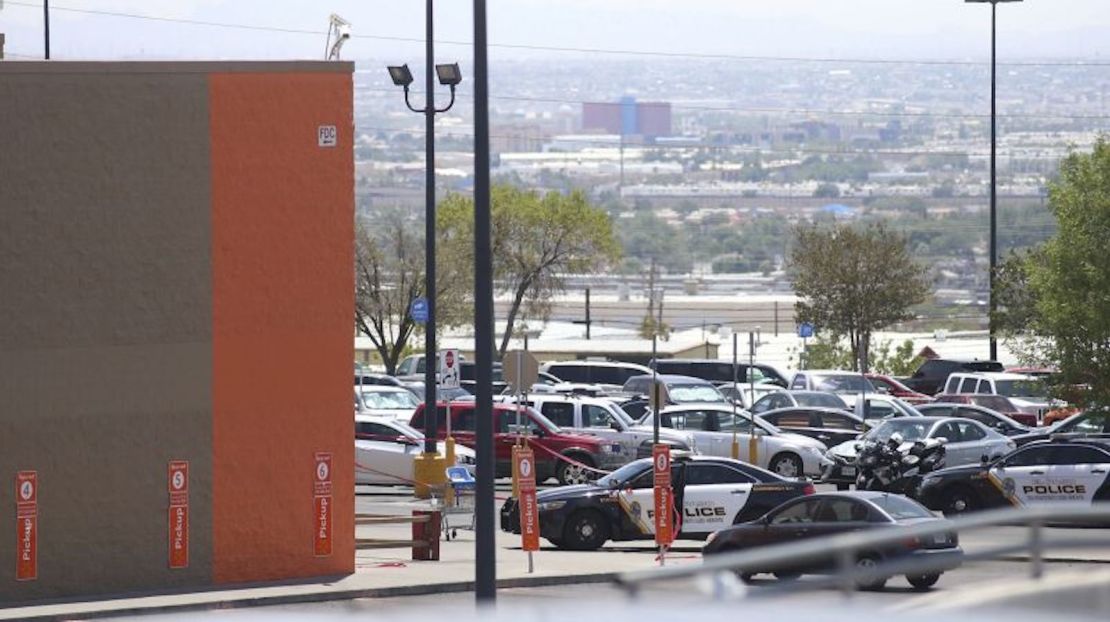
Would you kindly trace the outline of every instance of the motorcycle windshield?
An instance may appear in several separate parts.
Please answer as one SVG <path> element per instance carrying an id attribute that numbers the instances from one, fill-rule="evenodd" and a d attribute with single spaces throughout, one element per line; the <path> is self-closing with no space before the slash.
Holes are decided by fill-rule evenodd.
<path id="1" fill-rule="evenodd" d="M 900 418 L 885 421 L 866 435 L 866 440 L 885 442 L 895 433 L 901 434 L 904 442 L 910 442 L 925 439 L 931 427 L 933 422 L 924 422 L 916 421 L 912 418 Z"/>

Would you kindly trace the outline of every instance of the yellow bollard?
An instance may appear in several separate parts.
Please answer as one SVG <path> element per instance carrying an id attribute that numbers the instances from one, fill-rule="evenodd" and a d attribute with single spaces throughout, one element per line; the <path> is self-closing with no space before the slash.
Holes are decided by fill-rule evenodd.
<path id="1" fill-rule="evenodd" d="M 437 488 L 442 489 L 446 483 L 446 461 L 439 453 L 423 453 L 415 457 L 413 466 L 414 494 L 417 498 L 427 499 L 432 497 L 433 490 Z"/>
<path id="2" fill-rule="evenodd" d="M 753 465 L 759 465 L 758 450 L 758 440 L 756 435 L 752 434 L 749 437 L 749 463 Z"/>
<path id="3" fill-rule="evenodd" d="M 734 460 L 739 460 L 739 443 L 738 439 L 734 435 L 731 445 L 731 455 Z"/>

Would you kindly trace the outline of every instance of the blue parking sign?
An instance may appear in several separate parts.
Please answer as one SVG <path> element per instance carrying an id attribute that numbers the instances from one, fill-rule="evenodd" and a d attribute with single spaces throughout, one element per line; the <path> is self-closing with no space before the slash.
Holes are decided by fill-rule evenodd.
<path id="1" fill-rule="evenodd" d="M 814 333 L 814 326 L 809 323 L 803 323 L 798 326 L 798 333 L 799 337 L 804 338 L 809 338 L 813 337 Z"/>
<path id="2" fill-rule="evenodd" d="M 413 300 L 410 306 L 410 315 L 415 322 L 422 324 L 427 323 L 429 319 L 429 311 L 427 298 L 419 297 Z"/>

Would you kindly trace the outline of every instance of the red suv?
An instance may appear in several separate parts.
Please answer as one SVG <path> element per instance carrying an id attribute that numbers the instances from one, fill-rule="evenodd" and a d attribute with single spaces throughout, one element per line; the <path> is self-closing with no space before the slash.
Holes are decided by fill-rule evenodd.
<path id="1" fill-rule="evenodd" d="M 589 469 L 611 470 L 622 466 L 625 462 L 618 448 L 596 437 L 565 432 L 540 413 L 530 408 L 524 408 L 519 411 L 521 426 L 517 428 L 518 411 L 513 405 L 493 404 L 493 424 L 497 477 L 511 476 L 511 456 L 512 448 L 520 434 L 524 434 L 528 444 L 534 450 L 538 483 L 555 476 L 562 485 L 584 483 L 595 480 L 600 474 Z M 452 437 L 459 443 L 473 449 L 476 445 L 475 429 L 476 407 L 473 402 L 452 402 L 450 407 Z M 441 402 L 438 406 L 437 438 L 446 439 L 446 404 Z M 417 407 L 410 421 L 411 426 L 422 432 L 425 428 L 424 403 Z"/>
<path id="2" fill-rule="evenodd" d="M 912 405 L 918 405 L 932 402 L 933 398 L 913 390 L 897 380 L 889 376 L 881 374 L 867 373 L 865 375 L 877 389 L 881 389 L 885 388 L 888 394 L 901 399 L 906 402 Z"/>

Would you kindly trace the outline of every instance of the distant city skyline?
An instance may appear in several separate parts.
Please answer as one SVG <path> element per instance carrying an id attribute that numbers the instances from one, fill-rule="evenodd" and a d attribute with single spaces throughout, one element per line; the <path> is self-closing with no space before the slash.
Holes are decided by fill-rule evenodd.
<path id="1" fill-rule="evenodd" d="M 647 51 L 665 54 L 727 54 L 734 55 L 892 59 L 987 59 L 989 52 L 989 5 L 968 5 L 962 0 L 748 0 L 490 0 L 490 41 L 497 44 L 559 48 Z M 179 58 L 322 58 L 328 13 L 335 12 L 352 22 L 356 37 L 343 50 L 344 59 L 408 59 L 418 63 L 422 48 L 424 3 L 417 0 L 393 3 L 337 0 L 328 3 L 281 0 L 63 0 L 52 5 L 52 53 L 58 59 Z M 1110 15 L 1105 0 L 1028 0 L 999 7 L 999 58 L 1099 58 L 1110 62 Z M 7 35 L 7 52 L 14 58 L 37 57 L 42 53 L 41 1 L 6 0 L 0 15 L 0 31 Z M 437 4 L 437 40 L 469 42 L 471 31 L 470 1 L 443 0 Z M 583 52 L 493 47 L 492 58 L 584 56 Z M 76 12 L 67 9 L 138 14 L 170 20 L 191 20 L 255 26 L 258 31 Z M 469 62 L 469 46 L 441 44 L 437 56 Z"/>

